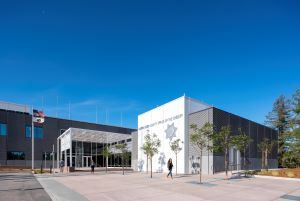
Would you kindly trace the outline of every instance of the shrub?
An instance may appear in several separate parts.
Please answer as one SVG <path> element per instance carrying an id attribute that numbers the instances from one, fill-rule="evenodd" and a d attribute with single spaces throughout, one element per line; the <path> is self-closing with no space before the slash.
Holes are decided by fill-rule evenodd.
<path id="1" fill-rule="evenodd" d="M 279 176 L 279 171 L 275 170 L 271 171 L 272 176 Z"/>
<path id="2" fill-rule="evenodd" d="M 295 177 L 295 173 L 290 171 L 289 171 L 285 173 L 287 174 L 286 175 L 291 178 Z"/>

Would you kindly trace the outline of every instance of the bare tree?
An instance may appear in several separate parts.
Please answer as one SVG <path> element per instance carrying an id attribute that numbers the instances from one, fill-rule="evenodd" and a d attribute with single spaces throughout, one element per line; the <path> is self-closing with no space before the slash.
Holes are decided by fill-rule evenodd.
<path id="1" fill-rule="evenodd" d="M 267 169 L 268 171 L 268 154 L 271 153 L 274 146 L 276 142 L 271 140 L 267 138 L 264 138 L 258 145 L 258 147 L 260 150 L 262 154 L 262 169 Z"/>
<path id="2" fill-rule="evenodd" d="M 161 143 L 161 142 L 158 138 L 156 134 L 150 135 L 151 134 L 147 134 L 145 137 L 145 141 L 142 147 L 141 148 L 147 156 L 147 167 L 148 165 L 148 156 L 150 160 L 151 174 L 151 179 L 152 177 L 152 159 L 154 155 L 158 153 L 158 148 L 160 147 Z"/>
<path id="3" fill-rule="evenodd" d="M 200 179 L 200 183 L 202 183 L 202 160 L 203 150 L 206 149 L 207 149 L 207 151 L 211 150 L 212 147 L 210 145 L 210 140 L 213 134 L 213 125 L 209 123 L 206 123 L 202 128 L 198 128 L 198 126 L 194 124 L 190 125 L 190 127 L 193 131 L 193 132 L 190 136 L 191 143 L 195 146 L 196 149 L 198 149 L 200 156 L 200 171 L 199 175 Z"/>
<path id="4" fill-rule="evenodd" d="M 180 142 L 182 143 L 180 139 L 177 139 L 170 143 L 170 147 L 173 152 L 175 153 L 176 159 L 176 176 L 177 174 L 177 156 L 178 154 L 182 149 L 181 145 L 180 147 Z"/>
<path id="5" fill-rule="evenodd" d="M 127 156 L 128 152 L 127 144 L 117 144 L 116 143 L 115 148 L 120 151 L 121 158 L 122 164 L 122 168 L 123 174 L 124 176 L 124 168 L 125 160 Z"/>

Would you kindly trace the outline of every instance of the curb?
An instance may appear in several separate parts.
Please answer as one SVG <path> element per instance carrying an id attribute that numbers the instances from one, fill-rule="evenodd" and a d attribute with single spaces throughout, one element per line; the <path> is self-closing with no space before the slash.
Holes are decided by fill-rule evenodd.
<path id="1" fill-rule="evenodd" d="M 256 178 L 260 178 L 271 179 L 283 180 L 296 181 L 300 182 L 300 179 L 298 178 L 292 178 L 282 177 L 268 176 L 256 175 L 252 175 Z"/>

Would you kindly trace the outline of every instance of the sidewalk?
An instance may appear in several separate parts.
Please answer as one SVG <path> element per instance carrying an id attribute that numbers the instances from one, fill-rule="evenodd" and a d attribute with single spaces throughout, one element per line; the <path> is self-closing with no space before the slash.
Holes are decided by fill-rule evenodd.
<path id="1" fill-rule="evenodd" d="M 107 200 L 118 201 L 150 201 L 154 200 L 159 201 L 169 200 L 178 201 L 197 201 L 201 200 L 228 201 L 240 200 L 247 201 L 255 201 L 278 200 L 284 201 L 295 200 L 300 200 L 300 181 L 278 180 L 250 177 L 252 178 L 235 177 L 231 179 L 227 180 L 224 174 L 209 175 L 203 175 L 203 184 L 199 184 L 199 175 L 182 175 L 174 176 L 174 179 L 166 178 L 166 174 L 154 173 L 152 180 L 149 174 L 133 172 L 128 172 L 122 175 L 122 172 L 115 172 L 106 174 L 102 171 L 94 174 L 86 173 L 47 175 L 37 175 L 38 179 L 52 198 L 63 200 L 85 201 L 87 200 L 96 201 L 100 200 L 103 201 Z"/>
<path id="2" fill-rule="evenodd" d="M 51 201 L 51 199 L 47 193 L 45 192 L 43 188 L 31 173 L 22 173 L 5 173 L 1 172 L 0 175 L 0 200 L 15 201 L 23 201 L 21 200 L 30 201 L 35 201 L 39 200 L 44 201 Z"/>

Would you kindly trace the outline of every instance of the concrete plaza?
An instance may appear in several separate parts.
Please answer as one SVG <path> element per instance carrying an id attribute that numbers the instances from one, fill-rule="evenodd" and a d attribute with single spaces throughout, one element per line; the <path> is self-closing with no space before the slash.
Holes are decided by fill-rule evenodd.
<path id="1" fill-rule="evenodd" d="M 167 179 L 165 174 L 153 174 L 153 179 L 149 178 L 150 174 L 140 173 L 127 173 L 123 176 L 120 172 L 111 172 L 107 174 L 103 172 L 98 172 L 93 175 L 89 173 L 83 173 L 57 174 L 56 176 L 46 175 L 37 176 L 38 180 L 48 193 L 53 200 L 94 200 L 127 201 L 142 200 L 146 201 L 155 200 L 191 201 L 208 200 L 241 200 L 245 201 L 249 200 L 280 200 L 284 201 L 291 200 L 300 200 L 300 181 L 284 180 L 260 178 L 240 178 L 225 180 L 223 174 L 203 177 L 204 184 L 198 184 L 199 179 L 198 175 L 176 176 L 172 179 Z"/>
<path id="2" fill-rule="evenodd" d="M 51 201 L 51 199 L 47 193 L 45 192 L 43 188 L 33 175 L 29 172 L 26 172 L 22 171 L 23 172 L 0 172 L 0 200 L 3 201 L 35 201 L 39 200 L 46 201 Z"/>

